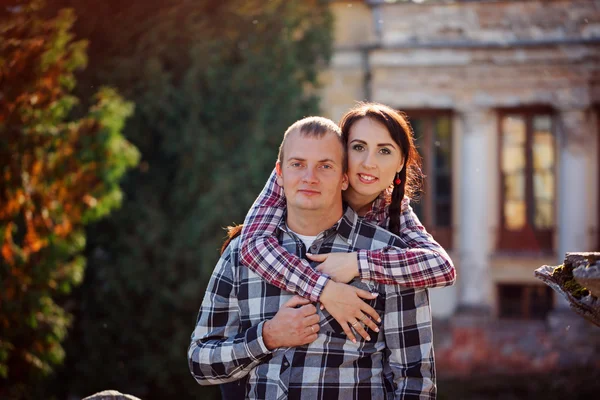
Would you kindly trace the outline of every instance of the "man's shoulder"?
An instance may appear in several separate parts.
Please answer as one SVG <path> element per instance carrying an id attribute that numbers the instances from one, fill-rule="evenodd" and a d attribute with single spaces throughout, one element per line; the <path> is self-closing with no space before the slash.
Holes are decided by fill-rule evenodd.
<path id="1" fill-rule="evenodd" d="M 236 264 L 239 257 L 240 244 L 241 244 L 240 240 L 241 236 L 237 236 L 230 240 L 230 241 L 224 250 L 221 255 L 221 260 L 225 260 L 230 261 Z"/>
<path id="2" fill-rule="evenodd" d="M 402 247 L 403 244 L 400 238 L 375 222 L 362 218 L 356 227 L 356 233 L 362 240 L 367 239 L 371 240 L 371 246 L 376 248 L 390 245 L 397 247 Z"/>

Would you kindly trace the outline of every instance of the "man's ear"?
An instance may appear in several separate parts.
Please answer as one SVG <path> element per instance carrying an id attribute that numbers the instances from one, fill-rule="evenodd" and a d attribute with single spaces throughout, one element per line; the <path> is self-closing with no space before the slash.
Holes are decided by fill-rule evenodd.
<path id="1" fill-rule="evenodd" d="M 282 187 L 283 187 L 283 183 L 282 174 L 281 165 L 280 161 L 277 161 L 276 164 L 277 183 L 277 184 Z"/>
<path id="2" fill-rule="evenodd" d="M 344 191 L 348 188 L 349 184 L 349 180 L 348 175 L 347 173 L 343 173 L 342 180 L 342 191 Z"/>

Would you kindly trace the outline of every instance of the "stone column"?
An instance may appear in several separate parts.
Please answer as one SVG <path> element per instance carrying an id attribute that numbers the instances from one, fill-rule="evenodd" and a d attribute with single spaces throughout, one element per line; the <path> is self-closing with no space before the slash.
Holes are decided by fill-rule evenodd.
<path id="1" fill-rule="evenodd" d="M 560 109 L 557 120 L 557 130 L 559 160 L 558 183 L 558 215 L 556 227 L 558 235 L 557 256 L 557 263 L 561 265 L 567 252 L 576 252 L 592 250 L 589 238 L 589 226 L 590 220 L 587 200 L 588 196 L 588 189 L 586 183 L 589 165 L 587 163 L 590 151 L 596 151 L 589 146 L 592 133 L 591 127 L 586 110 L 582 108 Z M 557 309 L 565 310 L 569 307 L 567 301 L 561 296 L 557 296 Z"/>
<path id="2" fill-rule="evenodd" d="M 558 231 L 558 247 L 557 255 L 561 263 L 566 252 L 576 252 L 594 250 L 588 247 L 592 245 L 589 239 L 589 228 L 590 220 L 588 202 L 588 189 L 586 184 L 589 166 L 588 161 L 591 152 L 596 150 L 589 146 L 592 136 L 592 132 L 586 111 L 582 109 L 561 110 L 558 119 L 558 135 L 559 139 L 560 167 L 558 184 L 559 202 L 557 227 Z"/>
<path id="3" fill-rule="evenodd" d="M 488 216 L 494 214 L 488 207 L 488 194 L 490 189 L 488 179 L 488 157 L 489 135 L 495 131 L 494 115 L 487 110 L 479 109 L 470 109 L 460 115 L 460 124 L 462 128 L 462 167 L 460 173 L 460 222 L 458 229 L 460 239 L 459 258 L 456 263 L 458 267 L 459 297 L 459 311 L 483 311 L 488 312 L 490 308 L 489 297 L 491 290 L 491 280 L 488 261 L 489 231 Z"/>

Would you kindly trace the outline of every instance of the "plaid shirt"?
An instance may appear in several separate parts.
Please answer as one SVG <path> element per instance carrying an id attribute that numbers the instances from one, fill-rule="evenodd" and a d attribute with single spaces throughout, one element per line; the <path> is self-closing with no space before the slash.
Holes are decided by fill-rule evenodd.
<path id="1" fill-rule="evenodd" d="M 217 264 L 205 294 L 188 352 L 190 372 L 201 385 L 213 385 L 234 381 L 247 376 L 245 397 L 267 399 L 301 398 L 312 399 L 435 399 L 436 391 L 431 319 L 428 290 L 407 288 L 396 285 L 385 285 L 372 281 L 353 280 L 350 284 L 380 294 L 369 303 L 382 317 L 380 333 L 369 332 L 373 340 L 368 342 L 359 337 L 356 345 L 348 340 L 341 327 L 327 311 L 318 311 L 321 325 L 317 340 L 310 344 L 293 348 L 280 348 L 269 352 L 264 343 L 262 333 L 264 321 L 274 317 L 280 307 L 294 295 L 266 283 L 259 275 L 240 265 L 240 238 L 232 241 Z M 318 235 L 311 249 L 314 253 L 350 252 L 363 248 L 371 250 L 388 246 L 401 246 L 399 238 L 360 217 L 348 206 L 344 215 L 334 226 Z M 277 240 L 289 252 L 305 257 L 304 243 L 281 223 L 277 230 Z"/>
<path id="2" fill-rule="evenodd" d="M 247 266 L 271 284 L 317 302 L 329 277 L 310 268 L 309 262 L 285 251 L 273 235 L 282 218 L 286 205 L 283 189 L 277 184 L 274 170 L 263 190 L 246 216 L 241 236 L 241 254 L 242 264 Z M 375 250 L 357 250 L 359 272 L 361 278 L 387 284 L 395 284 L 415 288 L 430 288 L 448 286 L 455 282 L 456 276 L 454 265 L 446 252 L 424 228 L 410 206 L 409 199 L 405 197 L 402 204 L 402 210 L 400 217 L 399 246 L 389 246 Z M 387 197 L 385 191 L 374 202 L 370 211 L 364 218 L 386 228 L 389 224 L 389 217 Z"/>

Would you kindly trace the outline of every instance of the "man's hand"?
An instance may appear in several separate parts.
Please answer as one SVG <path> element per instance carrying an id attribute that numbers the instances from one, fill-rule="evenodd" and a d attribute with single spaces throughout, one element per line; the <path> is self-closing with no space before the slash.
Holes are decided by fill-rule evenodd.
<path id="1" fill-rule="evenodd" d="M 337 253 L 319 254 L 307 254 L 307 256 L 310 260 L 322 263 L 315 269 L 318 271 L 329 275 L 335 282 L 346 283 L 359 276 L 357 252 L 347 253 L 335 252 Z"/>
<path id="2" fill-rule="evenodd" d="M 272 319 L 265 322 L 263 328 L 263 339 L 267 349 L 272 350 L 281 347 L 294 347 L 304 345 L 312 342 L 317 339 L 317 335 L 320 328 L 319 323 L 320 319 L 317 313 L 316 307 L 308 300 L 296 295 L 287 301 Z"/>
<path id="3" fill-rule="evenodd" d="M 334 282 L 333 280 L 329 280 L 322 292 L 320 299 L 323 306 L 336 320 L 339 323 L 349 339 L 356 343 L 356 339 L 351 329 L 353 328 L 366 340 L 372 340 L 362 325 L 364 324 L 376 332 L 380 331 L 374 321 L 380 322 L 381 320 L 377 312 L 362 299 L 372 299 L 378 296 L 369 292 L 346 284 Z"/>

